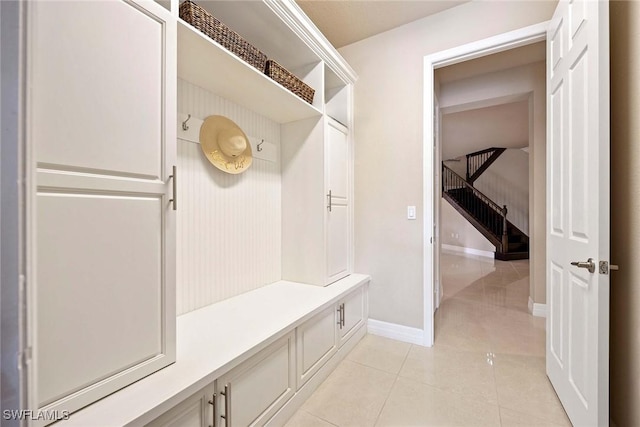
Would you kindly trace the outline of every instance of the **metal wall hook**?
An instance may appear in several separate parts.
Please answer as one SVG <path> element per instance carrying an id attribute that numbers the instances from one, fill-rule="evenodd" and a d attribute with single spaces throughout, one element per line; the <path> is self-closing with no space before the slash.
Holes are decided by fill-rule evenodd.
<path id="1" fill-rule="evenodd" d="M 185 132 L 186 131 L 189 129 L 189 125 L 188 127 L 187 123 L 191 117 L 191 113 L 190 115 L 189 113 L 187 119 L 183 122 L 182 123 L 182 128 Z"/>
<path id="2" fill-rule="evenodd" d="M 260 143 L 257 144 L 257 151 L 260 152 L 264 149 L 260 146 L 264 143 L 264 139 L 262 139 Z"/>

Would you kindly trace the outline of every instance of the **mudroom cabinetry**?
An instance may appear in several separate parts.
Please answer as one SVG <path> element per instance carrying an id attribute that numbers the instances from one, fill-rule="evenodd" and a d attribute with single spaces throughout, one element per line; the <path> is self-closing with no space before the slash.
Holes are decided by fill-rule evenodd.
<path id="1" fill-rule="evenodd" d="M 267 55 L 290 71 L 315 90 L 313 102 L 307 102 L 226 50 L 186 22 L 178 18 L 178 77 L 272 120 L 280 124 L 282 203 L 282 279 L 323 286 L 330 284 L 352 272 L 353 247 L 352 178 L 352 95 L 356 74 L 318 32 L 294 3 L 265 0 L 244 2 L 215 1 L 199 2 L 201 6 Z"/>
<path id="2" fill-rule="evenodd" d="M 49 411 L 74 411 L 168 365 L 175 361 L 175 197 L 172 186 L 173 168 L 176 164 L 175 99 L 176 82 L 175 63 L 176 22 L 166 10 L 154 2 L 117 1 L 113 2 L 29 2 L 25 7 L 28 39 L 26 85 L 30 94 L 26 103 L 26 133 L 34 182 L 28 251 L 34 275 L 30 277 L 29 308 L 35 322 L 29 324 L 33 351 L 33 381 L 29 389 L 30 408 Z"/>
<path id="3" fill-rule="evenodd" d="M 26 133 L 29 173 L 31 177 L 27 247 L 30 276 L 28 284 L 29 343 L 23 348 L 29 370 L 29 409 L 72 412 L 72 417 L 59 425 L 208 425 L 215 419 L 231 425 L 280 424 L 312 391 L 365 332 L 367 276 L 353 274 L 352 96 L 356 75 L 293 1 L 200 1 L 202 6 L 316 91 L 312 102 L 307 102 L 229 52 L 178 17 L 179 1 L 116 0 L 107 2 L 26 2 Z M 186 201 L 179 189 L 180 175 L 177 158 L 177 85 L 196 87 L 221 99 L 228 111 L 244 109 L 274 124 L 274 145 L 280 149 L 271 176 L 256 174 L 268 181 L 273 175 L 281 211 L 273 222 L 282 226 L 272 265 L 281 265 L 281 282 L 255 280 L 254 287 L 176 318 L 176 222 Z M 229 215 L 259 217 L 261 206 L 247 196 L 244 204 L 228 203 Z M 207 185 L 221 185 L 228 193 L 240 191 L 241 183 L 228 181 L 208 170 L 200 175 Z M 254 241 L 239 243 L 221 240 L 210 245 L 251 246 Z M 184 258 L 197 252 L 186 244 L 179 251 Z M 188 194 L 195 198 L 203 188 L 194 186 Z M 206 209 L 187 214 L 208 217 Z M 205 273 L 197 285 L 211 283 Z M 273 253 L 259 253 L 267 261 Z M 349 296 L 358 293 L 359 303 Z"/>
<path id="4" fill-rule="evenodd" d="M 147 425 L 147 427 L 213 427 L 214 414 L 217 417 L 214 413 L 213 407 L 216 394 L 215 384 L 214 382 L 183 401 Z"/>
<path id="5" fill-rule="evenodd" d="M 339 338 L 340 346 L 345 342 L 350 339 L 353 334 L 364 324 L 366 317 L 366 302 L 363 289 L 359 289 L 344 297 L 339 304 L 339 308 L 341 311 L 341 321 L 339 327 Z"/>
<path id="6" fill-rule="evenodd" d="M 179 426 L 183 427 L 218 426 L 244 426 L 263 425 L 296 393 L 295 378 L 295 338 L 293 332 L 280 339 L 220 377 L 208 386 L 177 405 L 149 424 L 148 427 L 160 427 Z"/>

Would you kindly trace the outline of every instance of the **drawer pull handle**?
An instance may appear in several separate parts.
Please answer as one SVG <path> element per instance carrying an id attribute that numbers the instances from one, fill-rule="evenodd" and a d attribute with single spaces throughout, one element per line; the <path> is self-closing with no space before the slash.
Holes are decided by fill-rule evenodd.
<path id="1" fill-rule="evenodd" d="M 211 427 L 216 427 L 217 417 L 217 395 L 215 392 L 212 396 L 212 399 L 207 402 L 212 405 L 212 415 L 213 423 Z"/>
<path id="2" fill-rule="evenodd" d="M 221 418 L 225 419 L 225 423 L 226 427 L 232 426 L 231 421 L 231 386 L 230 384 L 226 384 L 224 388 L 224 392 L 221 392 L 221 395 L 225 396 L 225 414 L 220 416 L 222 417 Z"/>

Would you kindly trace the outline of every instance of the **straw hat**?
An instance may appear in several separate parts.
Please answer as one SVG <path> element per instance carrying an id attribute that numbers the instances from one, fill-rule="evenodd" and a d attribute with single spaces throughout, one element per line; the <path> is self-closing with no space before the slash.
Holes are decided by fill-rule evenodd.
<path id="1" fill-rule="evenodd" d="M 201 128 L 199 137 L 203 153 L 214 166 L 223 171 L 232 174 L 238 174 L 246 170 L 252 164 L 252 153 L 251 146 L 247 137 L 241 129 L 231 120 L 223 116 L 215 115 L 206 118 Z"/>

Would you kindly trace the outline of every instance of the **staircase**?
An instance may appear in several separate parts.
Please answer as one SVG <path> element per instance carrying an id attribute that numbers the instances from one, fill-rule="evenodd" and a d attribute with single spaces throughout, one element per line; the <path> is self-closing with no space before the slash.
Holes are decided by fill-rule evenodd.
<path id="1" fill-rule="evenodd" d="M 507 220 L 507 207 L 498 205 L 471 184 L 487 169 L 486 162 L 493 162 L 506 149 L 500 148 L 485 150 L 467 155 L 467 177 L 472 178 L 472 183 L 457 174 L 443 163 L 442 184 L 443 197 L 468 221 L 496 247 L 495 258 L 501 260 L 529 259 L 529 237 Z M 474 155 L 484 159 L 484 163 L 475 159 Z"/>

